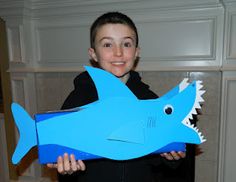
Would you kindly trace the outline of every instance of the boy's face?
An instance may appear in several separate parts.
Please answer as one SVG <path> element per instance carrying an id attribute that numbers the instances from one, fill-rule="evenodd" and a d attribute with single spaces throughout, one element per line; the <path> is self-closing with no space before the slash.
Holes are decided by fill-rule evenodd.
<path id="1" fill-rule="evenodd" d="M 122 24 L 106 24 L 98 29 L 95 39 L 95 49 L 89 47 L 89 54 L 92 59 L 97 62 L 101 68 L 109 72 L 122 79 L 126 76 L 133 67 L 136 59 L 139 54 L 139 48 L 136 47 L 136 38 L 135 33 L 129 26 Z"/>

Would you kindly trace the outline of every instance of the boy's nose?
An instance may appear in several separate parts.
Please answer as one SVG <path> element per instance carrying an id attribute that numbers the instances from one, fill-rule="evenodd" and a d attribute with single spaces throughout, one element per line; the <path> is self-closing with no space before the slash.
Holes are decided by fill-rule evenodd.
<path id="1" fill-rule="evenodd" d="M 123 52 L 122 47 L 118 46 L 117 45 L 114 49 L 114 55 L 117 56 L 122 56 L 123 54 Z"/>

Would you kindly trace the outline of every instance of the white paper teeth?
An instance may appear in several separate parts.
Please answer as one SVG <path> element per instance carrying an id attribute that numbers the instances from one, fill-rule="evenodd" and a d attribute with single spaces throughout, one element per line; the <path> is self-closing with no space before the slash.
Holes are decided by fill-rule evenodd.
<path id="1" fill-rule="evenodd" d="M 205 142 L 206 140 L 202 134 L 200 132 L 199 136 L 200 136 L 201 143 Z"/>
<path id="2" fill-rule="evenodd" d="M 204 102 L 204 100 L 201 96 L 197 96 L 198 103 L 199 102 Z"/>
<path id="3" fill-rule="evenodd" d="M 202 87 L 203 89 L 203 85 L 200 83 L 199 82 L 199 81 L 197 81 L 197 88 L 199 91 Z"/>
<path id="4" fill-rule="evenodd" d="M 204 137 L 201 132 L 200 133 L 198 128 L 193 125 L 195 124 L 192 124 L 188 121 L 185 120 L 183 123 L 187 126 L 191 128 L 197 132 L 201 141 L 201 143 L 205 142 L 207 140 L 205 139 L 204 138 Z"/>
<path id="5" fill-rule="evenodd" d="M 202 96 L 205 92 L 205 90 L 199 90 L 199 95 Z"/>
<path id="6" fill-rule="evenodd" d="M 192 111 L 193 112 L 191 113 L 196 115 L 197 113 L 196 109 L 194 108 L 196 107 L 193 107 Z"/>
<path id="7" fill-rule="evenodd" d="M 187 117 L 183 120 L 183 124 L 184 124 L 191 127 L 191 124 L 188 118 Z"/>
<path id="8" fill-rule="evenodd" d="M 201 109 L 201 107 L 198 101 L 195 106 L 195 108 L 200 109 Z"/>
<path id="9" fill-rule="evenodd" d="M 196 127 L 196 130 L 195 130 L 198 134 L 199 137 L 202 144 L 205 140 L 206 141 L 207 140 L 203 138 L 205 137 L 202 135 L 203 134 L 198 132 L 199 131 Z"/>
<path id="10" fill-rule="evenodd" d="M 191 113 L 188 115 L 189 120 L 190 119 L 193 119 L 193 117 Z"/>
<path id="11" fill-rule="evenodd" d="M 200 80 L 196 81 L 196 96 L 194 104 L 192 109 L 185 119 L 183 120 L 183 124 L 191 128 L 197 132 L 201 141 L 201 143 L 205 142 L 206 140 L 203 136 L 201 132 L 199 132 L 199 129 L 192 124 L 190 123 L 189 119 L 193 119 L 193 114 L 197 114 L 196 108 L 197 109 L 201 109 L 201 107 L 200 103 L 205 101 L 204 100 L 202 97 L 202 96 L 205 92 L 205 90 L 199 90 L 203 88 L 202 81 L 198 81 Z M 187 83 L 187 79 L 185 79 L 181 82 L 180 89 L 185 87 L 186 89 L 186 85 L 190 85 Z"/>
<path id="12" fill-rule="evenodd" d="M 189 84 L 188 82 L 188 78 L 184 78 L 183 80 L 179 85 L 179 92 L 180 92 L 186 88 Z"/>

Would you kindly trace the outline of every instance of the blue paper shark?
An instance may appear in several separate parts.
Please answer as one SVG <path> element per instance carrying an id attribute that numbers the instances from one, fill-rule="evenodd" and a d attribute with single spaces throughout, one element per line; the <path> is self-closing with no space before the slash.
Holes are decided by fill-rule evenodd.
<path id="1" fill-rule="evenodd" d="M 99 100 L 94 102 L 72 110 L 59 112 L 52 112 L 35 115 L 36 123 L 21 106 L 16 103 L 12 103 L 12 112 L 20 134 L 20 138 L 17 146 L 12 158 L 12 163 L 17 164 L 33 146 L 38 146 L 40 163 L 46 163 L 55 162 L 58 156 L 66 152 L 75 154 L 76 158 L 84 160 L 98 158 L 105 158 L 117 160 L 128 160 L 144 156 L 152 153 L 156 153 L 185 150 L 185 143 L 201 144 L 205 140 L 197 128 L 190 124 L 191 114 L 197 114 L 195 109 L 200 109 L 200 102 L 204 101 L 202 98 L 203 93 L 201 81 L 194 81 L 190 83 L 185 79 L 177 86 L 163 96 L 157 99 L 144 100 L 140 100 L 117 78 L 110 73 L 98 68 L 86 66 L 85 68 L 93 80 L 97 89 Z"/>

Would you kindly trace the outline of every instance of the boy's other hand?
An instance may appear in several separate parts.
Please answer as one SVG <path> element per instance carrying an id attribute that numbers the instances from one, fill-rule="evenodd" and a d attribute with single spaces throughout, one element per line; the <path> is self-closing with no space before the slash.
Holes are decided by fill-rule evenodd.
<path id="1" fill-rule="evenodd" d="M 49 163 L 48 162 L 47 167 L 52 168 L 56 168 L 58 172 L 58 173 L 63 174 L 72 174 L 73 172 L 80 171 L 80 170 L 83 171 L 87 168 L 82 160 L 75 160 L 75 157 L 72 153 L 70 156 L 66 153 L 62 156 L 64 157 L 60 156 L 57 159 L 57 163 L 51 164 L 53 163 Z"/>
<path id="2" fill-rule="evenodd" d="M 186 153 L 184 152 L 179 151 L 179 152 L 172 151 L 168 153 L 164 153 L 160 154 L 160 155 L 168 160 L 178 160 L 182 158 L 185 158 L 186 157 Z"/>

